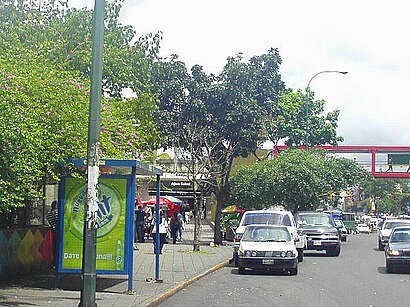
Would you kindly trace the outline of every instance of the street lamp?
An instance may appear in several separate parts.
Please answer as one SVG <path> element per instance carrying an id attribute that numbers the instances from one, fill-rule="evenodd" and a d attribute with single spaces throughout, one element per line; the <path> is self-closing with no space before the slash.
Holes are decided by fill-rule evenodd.
<path id="1" fill-rule="evenodd" d="M 309 120 L 309 102 L 307 99 L 306 108 L 306 121 L 305 138 L 306 150 L 308 150 L 309 145 L 308 140 L 309 134 L 308 136 Z M 347 71 L 326 70 L 325 71 L 321 71 L 312 76 L 309 81 L 306 88 L 306 92 L 307 94 L 310 88 L 310 84 L 314 78 L 320 74 L 327 73 L 335 73 L 344 74 L 344 75 L 348 73 Z"/>

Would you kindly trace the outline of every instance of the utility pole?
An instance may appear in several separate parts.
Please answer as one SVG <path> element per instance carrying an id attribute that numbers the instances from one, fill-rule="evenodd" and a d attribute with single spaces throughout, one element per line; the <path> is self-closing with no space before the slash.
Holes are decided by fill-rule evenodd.
<path id="1" fill-rule="evenodd" d="M 309 102 L 307 99 L 306 106 L 306 117 L 305 138 L 305 142 L 306 150 L 310 149 L 309 148 Z M 334 73 L 345 74 L 349 73 L 346 71 L 326 70 L 325 71 L 321 71 L 312 76 L 309 81 L 306 87 L 306 94 L 308 95 L 310 91 L 310 84 L 315 77 L 321 74 L 326 73 Z M 306 98 L 309 99 L 309 97 Z"/>
<path id="2" fill-rule="evenodd" d="M 93 45 L 92 54 L 91 85 L 88 130 L 87 163 L 87 173 L 88 177 L 87 184 L 87 200 L 84 217 L 83 246 L 82 269 L 82 284 L 81 295 L 79 307 L 96 307 L 95 299 L 96 291 L 96 256 L 97 232 L 98 190 L 99 168 L 100 127 L 101 100 L 102 92 L 103 41 L 104 31 L 104 14 L 105 0 L 95 0 L 93 20 L 93 26 L 92 41 Z"/>

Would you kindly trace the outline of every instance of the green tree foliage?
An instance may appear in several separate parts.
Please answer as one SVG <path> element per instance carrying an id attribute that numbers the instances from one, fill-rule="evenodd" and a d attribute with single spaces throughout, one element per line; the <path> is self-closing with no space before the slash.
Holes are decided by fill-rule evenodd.
<path id="1" fill-rule="evenodd" d="M 358 166 L 351 160 L 329 156 L 320 151 L 286 150 L 272 160 L 265 160 L 240 169 L 231 181 L 231 190 L 233 202 L 249 209 L 259 209 L 280 204 L 295 212 L 302 210 L 312 210 L 317 208 L 323 195 L 336 190 L 346 189 L 364 180 L 367 176 L 365 170 Z"/>
<path id="2" fill-rule="evenodd" d="M 177 56 L 173 56 L 167 61 L 159 61 L 154 63 L 151 80 L 153 92 L 157 94 L 159 110 L 157 120 L 160 124 L 159 128 L 166 140 L 164 146 L 182 148 L 203 167 L 206 177 L 202 176 L 200 184 L 211 188 L 217 199 L 215 243 L 220 243 L 219 221 L 222 206 L 225 202 L 229 193 L 229 178 L 233 160 L 237 157 L 245 157 L 254 152 L 263 142 L 270 140 L 276 143 L 281 139 L 287 139 L 290 144 L 299 145 L 304 135 L 305 124 L 300 113 L 304 110 L 304 95 L 286 90 L 279 71 L 281 60 L 278 49 L 271 49 L 265 54 L 253 57 L 246 63 L 241 54 L 227 59 L 227 63 L 219 75 L 207 75 L 199 65 L 192 66 L 190 74 L 183 62 L 179 61 Z M 313 136 L 316 143 L 321 144 L 328 142 L 334 144 L 338 139 L 335 133 L 337 115 L 322 116 L 323 102 L 311 102 L 312 126 L 319 131 Z"/>
<path id="3" fill-rule="evenodd" d="M 306 139 L 306 127 L 308 126 L 309 146 L 322 145 L 328 144 L 335 145 L 339 142 L 343 141 L 343 138 L 337 135 L 336 131 L 339 112 L 340 111 L 336 110 L 323 115 L 325 100 L 314 100 L 314 93 L 310 91 L 304 95 L 300 90 L 295 92 L 289 89 L 280 97 L 278 103 L 277 114 L 275 123 L 276 127 L 275 134 L 271 138 L 275 145 L 279 140 L 284 140 L 286 145 L 291 146 L 300 146 L 305 145 Z M 308 123 L 307 122 L 306 111 L 308 108 Z"/>
<path id="4" fill-rule="evenodd" d="M 87 121 L 87 113 L 88 95 L 74 74 L 57 70 L 47 63 L 38 58 L 34 60 L 27 56 L 19 55 L 18 62 L 14 55 L 7 56 L 3 53 L 0 59 L 0 152 L 0 164 L 1 168 L 0 177 L 0 211 L 28 204 L 40 198 L 39 187 L 44 181 L 46 175 L 56 178 L 56 164 L 64 162 L 67 157 L 74 157 L 86 155 Z"/>
<path id="5" fill-rule="evenodd" d="M 198 183 L 211 189 L 217 198 L 216 220 L 217 224 L 215 229 L 219 229 L 219 218 L 222 206 L 228 194 L 228 184 L 232 163 L 235 157 L 241 156 L 245 157 L 255 150 L 264 137 L 262 133 L 266 121 L 275 108 L 274 102 L 281 93 L 283 86 L 278 69 L 281 61 L 277 50 L 272 49 L 265 55 L 254 57 L 246 64 L 241 55 L 230 58 L 219 76 L 207 75 L 199 65 L 193 66 L 190 75 L 187 71 L 185 64 L 175 56 L 171 57 L 169 61 L 162 61 L 155 64 L 152 75 L 153 92 L 157 94 L 159 101 L 159 109 L 158 120 L 161 124 L 160 129 L 167 137 L 164 145 L 177 147 L 186 150 L 193 159 L 204 169 L 204 175 Z M 220 231 L 215 231 L 215 243 L 221 243 Z"/>
<path id="6" fill-rule="evenodd" d="M 92 41 L 92 11 L 85 8 L 81 9 L 66 9 L 66 1 L 44 0 L 40 1 L 22 0 L 17 1 L 11 0 L 5 0 L 0 3 L 0 50 L 5 49 L 15 50 L 16 49 L 31 50 L 46 58 L 57 67 L 64 70 L 77 71 L 85 78 L 89 78 L 91 67 Z M 150 35 L 136 39 L 134 27 L 127 25 L 122 25 L 118 20 L 123 0 L 114 0 L 107 3 L 106 8 L 104 40 L 104 53 L 103 86 L 106 95 L 113 97 L 123 97 L 123 89 L 131 89 L 135 94 L 147 93 L 149 88 L 149 72 L 152 59 L 156 57 L 161 39 L 161 34 Z"/>
<path id="7" fill-rule="evenodd" d="M 362 184 L 366 198 L 363 202 L 365 204 L 370 202 L 370 200 L 375 202 L 376 210 L 378 213 L 382 213 L 394 215 L 405 214 L 409 214 L 410 204 L 410 183 L 408 179 L 380 178 L 370 178 Z"/>
<path id="8" fill-rule="evenodd" d="M 57 179 L 60 170 L 55 166 L 70 157 L 86 157 L 89 96 L 89 77 L 91 61 L 91 28 L 92 12 L 85 10 L 65 10 L 63 1 L 44 0 L 40 2 L 3 0 L 0 4 L 0 104 L 1 111 L 0 154 L 0 211 L 29 204 L 40 198 L 39 190 L 46 177 Z M 151 150 L 158 146 L 159 136 L 152 115 L 156 108 L 154 96 L 149 92 L 148 79 L 149 67 L 156 50 L 154 41 L 159 40 L 159 36 L 143 38 L 134 44 L 129 44 L 134 34 L 133 28 L 118 24 L 118 15 L 121 1 L 114 1 L 108 6 L 106 18 L 104 88 L 106 96 L 102 103 L 101 134 L 101 158 L 149 158 Z M 129 88 L 137 94 L 137 98 L 129 99 L 122 98 L 122 88 Z"/>

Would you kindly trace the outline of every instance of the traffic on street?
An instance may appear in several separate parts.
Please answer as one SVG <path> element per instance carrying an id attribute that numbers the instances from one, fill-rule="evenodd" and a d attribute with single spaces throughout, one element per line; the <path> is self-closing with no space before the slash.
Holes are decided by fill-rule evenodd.
<path id="1" fill-rule="evenodd" d="M 378 248 L 378 235 L 375 231 L 369 234 L 350 234 L 347 241 L 342 243 L 340 255 L 336 257 L 328 257 L 324 251 L 304 250 L 304 261 L 298 265 L 298 274 L 294 276 L 286 271 L 248 270 L 242 276 L 234 265 L 228 266 L 205 277 L 166 300 L 161 306 L 277 306 L 402 306 L 410 306 L 410 298 L 408 294 L 410 279 L 410 269 L 402 268 L 389 275 L 386 270 L 385 253 Z"/>

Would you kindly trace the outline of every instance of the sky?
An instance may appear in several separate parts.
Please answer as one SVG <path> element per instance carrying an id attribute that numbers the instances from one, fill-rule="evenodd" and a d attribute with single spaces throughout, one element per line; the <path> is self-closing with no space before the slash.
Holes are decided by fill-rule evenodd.
<path id="1" fill-rule="evenodd" d="M 175 53 L 189 68 L 196 64 L 203 65 L 205 72 L 219 74 L 229 57 L 243 52 L 244 59 L 248 60 L 253 56 L 267 53 L 270 48 L 278 48 L 282 61 L 280 72 L 285 85 L 295 90 L 306 88 L 310 80 L 310 89 L 315 92 L 315 99 L 325 99 L 325 112 L 340 109 L 338 133 L 345 139 L 342 145 L 410 145 L 410 94 L 410 19 L 408 15 L 408 6 L 405 1 L 353 0 L 335 1 L 321 0 L 212 0 L 125 0 L 120 15 L 121 22 L 125 25 L 133 25 L 139 37 L 150 33 L 163 32 L 160 55 L 165 58 Z M 71 6 L 92 8 L 95 0 L 68 0 Z M 348 71 L 346 75 L 335 73 L 322 73 L 311 79 L 316 73 L 327 70 Z"/>

